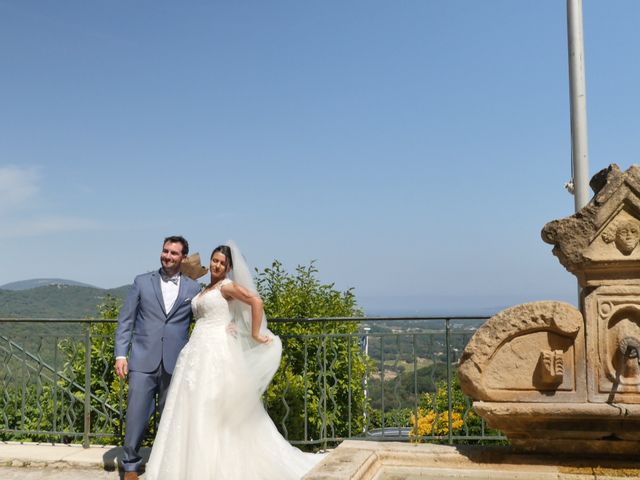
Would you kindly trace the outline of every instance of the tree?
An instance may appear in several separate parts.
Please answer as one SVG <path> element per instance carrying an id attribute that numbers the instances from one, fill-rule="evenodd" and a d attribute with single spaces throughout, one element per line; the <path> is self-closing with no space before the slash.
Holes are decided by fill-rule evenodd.
<path id="1" fill-rule="evenodd" d="M 113 367 L 114 337 L 117 324 L 112 322 L 96 322 L 87 327 L 90 338 L 91 352 L 90 393 L 91 417 L 90 428 L 92 432 L 109 433 L 113 436 L 97 438 L 93 443 L 119 443 L 118 437 L 123 435 L 126 397 L 128 387 L 127 382 L 120 380 L 116 375 Z M 80 342 L 76 339 L 70 338 L 60 343 L 60 349 L 68 356 L 64 370 L 66 378 L 72 379 L 73 383 L 62 380 L 60 386 L 73 392 L 77 400 L 75 406 L 76 413 L 75 431 L 83 431 L 83 416 L 85 392 L 77 389 L 76 385 L 84 385 L 85 381 L 86 352 L 85 342 Z M 98 306 L 100 319 L 116 320 L 123 302 L 119 298 L 108 294 Z"/>
<path id="2" fill-rule="evenodd" d="M 86 370 L 87 359 L 90 359 L 90 431 L 101 433 L 100 437 L 91 439 L 95 443 L 114 443 L 122 432 L 123 400 L 126 396 L 126 384 L 115 377 L 113 369 L 113 347 L 115 323 L 92 323 L 73 324 L 73 329 L 55 325 L 62 340 L 44 328 L 38 332 L 43 336 L 34 335 L 35 348 L 25 342 L 23 350 L 18 348 L 7 359 L 7 373 L 14 371 L 22 376 L 17 378 L 10 375 L 4 379 L 6 383 L 1 400 L 5 428 L 14 428 L 29 432 L 57 431 L 55 436 L 44 433 L 16 435 L 2 435 L 2 439 L 11 438 L 28 438 L 32 440 L 70 442 L 81 438 L 85 428 Z M 102 319 L 116 319 L 122 302 L 117 298 L 107 294 L 102 304 L 97 305 Z M 20 360 L 21 369 L 17 370 L 14 364 Z M 87 344 L 91 349 L 87 358 Z M 53 338 L 53 343 L 43 340 Z"/>
<path id="3" fill-rule="evenodd" d="M 294 274 L 287 273 L 280 262 L 276 260 L 261 272 L 257 271 L 257 289 L 264 302 L 265 312 L 268 318 L 282 319 L 302 319 L 296 322 L 272 322 L 269 328 L 281 337 L 283 344 L 283 355 L 280 367 L 265 396 L 265 404 L 275 423 L 287 438 L 310 442 L 329 437 L 346 437 L 363 430 L 363 412 L 369 409 L 364 395 L 363 380 L 366 373 L 366 366 L 361 347 L 361 336 L 358 322 L 320 321 L 316 322 L 301 320 L 316 318 L 362 316 L 362 311 L 358 306 L 352 288 L 342 292 L 335 289 L 333 284 L 322 284 L 317 277 L 317 270 L 313 261 L 307 266 L 298 266 Z"/>

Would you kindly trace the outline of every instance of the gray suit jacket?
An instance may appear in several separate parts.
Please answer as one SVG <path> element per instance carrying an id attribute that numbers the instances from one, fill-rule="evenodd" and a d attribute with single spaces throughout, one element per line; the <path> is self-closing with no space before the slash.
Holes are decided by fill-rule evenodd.
<path id="1" fill-rule="evenodd" d="M 171 310 L 165 313 L 160 284 L 161 278 L 159 270 L 137 276 L 120 312 L 115 338 L 115 356 L 128 356 L 128 365 L 130 370 L 148 373 L 156 370 L 162 360 L 166 372 L 172 373 L 179 353 L 187 342 L 189 325 L 192 319 L 191 301 L 200 291 L 200 285 L 185 275 L 181 276 L 178 296 Z"/>

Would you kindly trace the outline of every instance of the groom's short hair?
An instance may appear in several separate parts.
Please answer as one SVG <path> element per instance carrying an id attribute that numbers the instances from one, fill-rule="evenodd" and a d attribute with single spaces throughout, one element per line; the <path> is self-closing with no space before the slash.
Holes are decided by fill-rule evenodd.
<path id="1" fill-rule="evenodd" d="M 188 242 L 184 237 L 180 236 L 170 236 L 165 238 L 163 242 L 163 247 L 167 242 L 174 243 L 180 243 L 182 246 L 182 251 L 183 255 L 188 255 L 189 250 L 189 246 Z"/>

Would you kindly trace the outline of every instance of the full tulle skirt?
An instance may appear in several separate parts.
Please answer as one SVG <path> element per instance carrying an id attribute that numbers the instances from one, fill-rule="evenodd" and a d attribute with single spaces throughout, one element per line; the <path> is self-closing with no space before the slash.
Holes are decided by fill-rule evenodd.
<path id="1" fill-rule="evenodd" d="M 261 345 L 247 353 L 241 347 L 241 340 L 229 334 L 225 325 L 198 323 L 189 342 L 182 351 L 175 368 L 166 403 L 145 475 L 148 480 L 298 480 L 322 459 L 322 455 L 303 452 L 289 444 L 281 435 L 263 407 L 260 396 L 264 387 L 278 367 L 282 349 L 280 339 L 276 336 L 271 343 Z M 255 365 L 252 359 L 260 360 Z"/>

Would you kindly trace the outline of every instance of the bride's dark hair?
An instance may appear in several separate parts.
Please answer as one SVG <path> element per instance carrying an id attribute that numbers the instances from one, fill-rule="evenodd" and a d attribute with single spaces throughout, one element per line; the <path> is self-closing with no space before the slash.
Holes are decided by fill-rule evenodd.
<path id="1" fill-rule="evenodd" d="M 215 253 L 218 252 L 222 253 L 226 257 L 227 261 L 227 270 L 232 269 L 233 265 L 233 261 L 230 247 L 226 245 L 220 245 L 213 250 L 210 258 L 212 258 Z"/>

